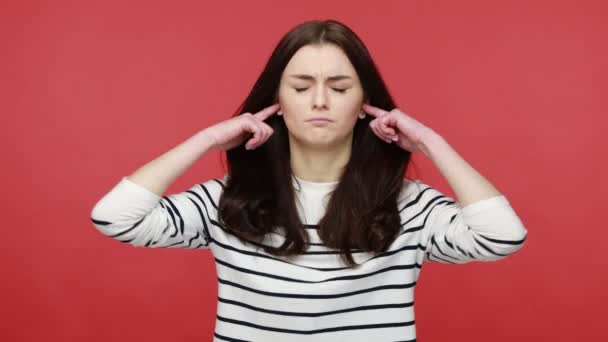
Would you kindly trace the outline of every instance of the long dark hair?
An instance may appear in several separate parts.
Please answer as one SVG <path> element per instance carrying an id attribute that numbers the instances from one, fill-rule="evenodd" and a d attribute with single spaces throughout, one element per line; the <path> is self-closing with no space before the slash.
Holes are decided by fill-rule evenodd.
<path id="1" fill-rule="evenodd" d="M 372 118 L 368 114 L 364 120 L 358 119 L 354 128 L 351 156 L 342 175 L 328 202 L 325 215 L 318 224 L 318 235 L 327 247 L 340 251 L 341 258 L 350 267 L 357 266 L 351 254 L 352 250 L 379 253 L 385 251 L 397 236 L 400 225 L 397 199 L 403 184 L 404 174 L 412 154 L 393 144 L 389 144 L 375 136 L 369 125 Z M 260 245 L 270 254 L 284 256 L 302 254 L 305 250 L 309 240 L 296 208 L 287 128 L 281 116 L 273 115 L 264 122 L 273 127 L 274 133 L 263 145 L 254 150 L 245 150 L 244 144 L 226 152 L 228 163 L 228 176 L 218 207 L 218 218 L 223 226 L 244 242 Z M 354 67 L 363 87 L 364 98 L 370 105 L 390 110 L 396 106 L 367 49 L 361 40 L 350 28 L 335 20 L 315 21 L 303 22 L 293 28 L 280 40 L 248 96 L 233 116 L 256 112 L 275 103 L 282 73 L 291 58 L 301 47 L 311 44 L 334 44 L 342 49 Z M 260 244 L 266 234 L 276 231 L 277 227 L 283 227 L 285 241 L 280 247 Z"/>

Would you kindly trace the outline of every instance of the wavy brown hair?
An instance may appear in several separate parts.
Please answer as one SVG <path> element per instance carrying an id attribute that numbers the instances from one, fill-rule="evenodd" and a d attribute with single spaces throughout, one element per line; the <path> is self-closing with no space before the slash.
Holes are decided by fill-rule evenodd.
<path id="1" fill-rule="evenodd" d="M 368 114 L 364 120 L 358 119 L 354 127 L 351 156 L 328 202 L 325 215 L 318 224 L 318 234 L 327 247 L 339 250 L 342 259 L 350 267 L 357 266 L 351 254 L 353 250 L 379 253 L 385 251 L 397 236 L 400 226 L 400 218 L 397 206 L 397 199 L 402 187 L 404 173 L 410 161 L 411 153 L 393 144 L 388 144 L 376 136 L 368 125 L 372 119 Z M 264 144 L 253 150 L 245 150 L 244 144 L 226 152 L 228 164 L 228 177 L 218 207 L 218 219 L 223 226 L 244 242 L 260 245 L 270 254 L 284 256 L 302 254 L 305 250 L 309 240 L 296 208 L 287 128 L 281 116 L 273 115 L 265 121 L 275 132 Z M 357 73 L 363 88 L 364 98 L 370 105 L 390 110 L 396 106 L 370 54 L 359 37 L 350 28 L 335 20 L 315 21 L 303 22 L 292 29 L 278 42 L 265 67 L 249 94 L 233 116 L 256 112 L 276 102 L 281 76 L 290 59 L 301 47 L 311 44 L 334 44 L 344 51 Z M 265 235 L 274 231 L 276 227 L 283 227 L 285 242 L 279 247 L 260 244 Z"/>

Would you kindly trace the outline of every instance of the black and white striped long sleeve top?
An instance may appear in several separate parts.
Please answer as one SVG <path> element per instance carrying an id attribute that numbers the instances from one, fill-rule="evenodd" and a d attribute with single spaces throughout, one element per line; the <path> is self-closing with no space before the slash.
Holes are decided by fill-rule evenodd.
<path id="1" fill-rule="evenodd" d="M 139 247 L 163 247 L 209 249 L 215 258 L 218 284 L 218 299 L 214 341 L 289 341 L 374 342 L 415 341 L 414 291 L 423 261 L 457 264 L 478 261 L 495 261 L 514 253 L 523 246 L 528 232 L 506 198 L 502 195 L 480 201 L 463 207 L 456 201 L 419 180 L 405 180 L 398 202 L 401 219 L 401 232 L 387 251 L 378 255 L 354 251 L 353 256 L 360 267 L 356 269 L 344 265 L 336 252 L 325 247 L 317 234 L 315 225 L 323 215 L 329 194 L 338 183 L 316 183 L 294 178 L 299 214 L 312 241 L 304 254 L 289 259 L 270 255 L 257 246 L 243 243 L 218 223 L 217 204 L 227 177 L 214 179 L 195 185 L 186 191 L 165 196 L 159 196 L 125 177 L 95 205 L 91 213 L 92 222 L 100 232 L 119 241 Z M 267 235 L 264 244 L 280 245 L 283 237 L 279 232 Z"/>

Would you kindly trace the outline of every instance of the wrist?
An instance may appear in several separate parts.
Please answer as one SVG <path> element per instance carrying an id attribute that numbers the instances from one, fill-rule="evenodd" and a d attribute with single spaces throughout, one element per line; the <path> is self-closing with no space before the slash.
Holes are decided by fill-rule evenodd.
<path id="1" fill-rule="evenodd" d="M 433 155 L 434 155 L 433 151 L 435 151 L 440 145 L 445 143 L 443 137 L 433 130 L 429 128 L 421 137 L 420 141 L 419 148 L 428 158 L 432 159 Z"/>
<path id="2" fill-rule="evenodd" d="M 216 139 L 214 135 L 206 129 L 203 129 L 195 134 L 195 139 L 197 142 L 197 146 L 199 146 L 202 154 L 210 150 L 214 150 L 216 147 Z"/>

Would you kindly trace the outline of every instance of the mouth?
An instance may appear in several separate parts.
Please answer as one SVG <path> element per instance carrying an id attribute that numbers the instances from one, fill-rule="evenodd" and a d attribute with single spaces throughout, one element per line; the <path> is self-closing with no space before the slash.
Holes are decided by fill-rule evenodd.
<path id="1" fill-rule="evenodd" d="M 320 117 L 315 117 L 307 120 L 305 121 L 309 122 L 332 122 L 334 121 L 328 118 Z"/>

